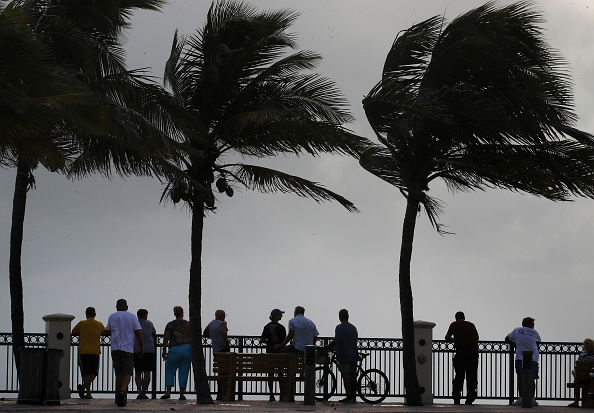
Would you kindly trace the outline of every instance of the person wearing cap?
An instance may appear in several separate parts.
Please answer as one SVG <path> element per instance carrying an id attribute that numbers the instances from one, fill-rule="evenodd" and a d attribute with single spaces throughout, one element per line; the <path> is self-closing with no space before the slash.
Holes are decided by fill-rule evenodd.
<path id="1" fill-rule="evenodd" d="M 119 299 L 116 304 L 117 311 L 109 316 L 107 325 L 105 329 L 105 335 L 111 336 L 111 352 L 114 370 L 116 377 L 116 404 L 121 407 L 126 406 L 126 392 L 132 376 L 134 364 L 134 337 L 137 341 L 139 346 L 138 356 L 142 357 L 144 353 L 144 346 L 142 334 L 142 329 L 136 316 L 128 311 L 127 301 L 124 299 Z"/>
<path id="2" fill-rule="evenodd" d="M 260 342 L 266 345 L 266 353 L 281 353 L 281 348 L 275 348 L 275 345 L 282 343 L 285 339 L 287 335 L 285 327 L 279 323 L 282 317 L 285 312 L 278 309 L 273 309 L 270 314 L 270 322 L 265 325 L 261 335 Z M 275 400 L 274 393 L 274 383 L 273 379 L 269 379 L 268 384 L 270 397 L 269 398 L 270 402 Z M 272 373 L 268 376 L 273 377 Z"/>
<path id="3" fill-rule="evenodd" d="M 515 366 L 517 377 L 517 386 L 520 397 L 511 404 L 522 406 L 522 351 L 532 351 L 532 362 L 533 384 L 531 393 L 533 406 L 538 406 L 535 397 L 536 381 L 539 377 L 538 373 L 539 369 L 539 365 L 538 361 L 539 357 L 538 344 L 542 341 L 539 333 L 534 329 L 535 323 L 535 319 L 530 317 L 525 317 L 522 321 L 522 327 L 517 327 L 505 337 L 505 342 L 514 342 L 516 346 Z"/>

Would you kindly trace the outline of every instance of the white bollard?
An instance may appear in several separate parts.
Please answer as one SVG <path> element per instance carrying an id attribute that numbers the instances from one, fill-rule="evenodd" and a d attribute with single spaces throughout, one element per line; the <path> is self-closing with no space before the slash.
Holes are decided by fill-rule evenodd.
<path id="1" fill-rule="evenodd" d="M 60 358 L 59 373 L 59 395 L 61 400 L 71 399 L 70 376 L 71 332 L 71 321 L 76 317 L 72 315 L 62 314 L 61 313 L 42 316 L 42 319 L 46 322 L 47 348 L 61 349 L 64 355 Z"/>
<path id="2" fill-rule="evenodd" d="M 432 373 L 432 332 L 436 324 L 432 322 L 422 321 L 414 321 L 415 348 L 416 368 L 419 384 L 423 390 L 422 395 L 422 400 L 423 404 L 433 404 Z"/>

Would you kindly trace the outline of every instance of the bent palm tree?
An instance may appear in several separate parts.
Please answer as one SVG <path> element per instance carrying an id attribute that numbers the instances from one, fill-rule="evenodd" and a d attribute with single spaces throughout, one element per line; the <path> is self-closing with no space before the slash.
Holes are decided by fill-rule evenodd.
<path id="1" fill-rule="evenodd" d="M 35 0 L 14 0 L 2 9 L 2 14 L 15 21 L 18 16 L 22 38 L 12 45 L 6 36 L 0 38 L 0 46 L 3 52 L 13 50 L 16 43 L 24 48 L 13 55 L 21 59 L 25 56 L 33 57 L 39 47 L 43 48 L 44 66 L 18 65 L 24 75 L 31 71 L 33 75 L 23 81 L 8 83 L 13 89 L 0 86 L 0 103 L 7 104 L 12 118 L 7 129 L 13 133 L 0 136 L 0 165 L 17 166 L 11 235 L 10 272 L 12 324 L 15 353 L 24 343 L 24 320 L 21 267 L 22 232 L 25 213 L 27 191 L 34 179 L 32 172 L 39 163 L 51 170 L 81 176 L 97 171 L 109 176 L 113 166 L 119 174 L 168 174 L 170 166 L 165 158 L 175 152 L 163 133 L 147 121 L 160 115 L 151 111 L 155 107 L 153 98 L 160 93 L 125 68 L 122 49 L 118 42 L 119 35 L 126 26 L 126 19 L 134 8 L 156 9 L 163 0 L 137 0 L 92 2 L 72 2 L 68 0 L 55 0 L 41 3 Z M 40 73 L 49 63 L 59 75 L 40 77 Z M 3 58 L 1 68 L 7 76 L 15 62 Z M 46 102 L 39 98 L 53 90 L 60 90 L 62 94 Z M 64 105 L 73 101 L 81 89 L 87 99 L 78 99 L 76 107 Z M 21 94 L 29 99 L 11 99 L 14 94 Z M 166 129 L 169 124 L 165 118 L 159 125 Z M 21 365 L 16 356 L 17 371 Z M 13 26 L 2 26 L 3 31 Z M 65 85 L 69 88 L 70 94 L 64 89 Z"/>
<path id="2" fill-rule="evenodd" d="M 399 189 L 407 201 L 402 233 L 399 268 L 399 279 L 406 401 L 411 405 L 422 404 L 414 353 L 413 302 L 410 278 L 413 241 L 417 214 L 422 206 L 438 232 L 443 233 L 438 220 L 443 203 L 428 195 L 430 183 L 440 178 L 452 192 L 491 188 L 503 188 L 527 193 L 557 201 L 568 200 L 570 195 L 594 197 L 594 137 L 572 127 L 577 118 L 572 111 L 572 96 L 568 71 L 565 63 L 543 40 L 540 24 L 543 18 L 526 1 L 500 8 L 491 2 L 458 17 L 446 26 L 443 17 L 435 17 L 415 25 L 398 35 L 386 59 L 381 80 L 363 101 L 365 113 L 381 144 L 363 154 L 360 161 L 362 167 Z"/>
<path id="3" fill-rule="evenodd" d="M 287 10 L 259 12 L 244 3 L 223 1 L 210 7 L 205 26 L 189 39 L 179 39 L 175 34 L 171 55 L 166 67 L 165 80 L 170 85 L 177 100 L 195 120 L 196 126 L 186 129 L 184 142 L 190 153 L 186 160 L 187 172 L 198 184 L 191 187 L 179 181 L 171 181 L 165 191 L 175 202 L 186 201 L 190 208 L 192 220 L 189 301 L 192 343 L 192 356 L 198 403 L 212 403 L 206 375 L 201 336 L 201 260 L 204 212 L 214 209 L 213 182 L 220 192 L 232 196 L 234 187 L 243 187 L 265 193 L 276 192 L 290 192 L 319 201 L 334 199 L 350 211 L 356 210 L 352 203 L 341 196 L 311 181 L 264 167 L 235 162 L 225 163 L 224 157 L 233 154 L 259 159 L 280 153 L 307 154 L 315 155 L 324 152 L 357 155 L 365 141 L 344 129 L 341 125 L 351 120 L 345 101 L 332 83 L 314 74 L 303 74 L 304 70 L 314 68 L 321 57 L 308 51 L 300 51 L 284 56 L 287 50 L 296 46 L 293 37 L 286 32 L 296 18 L 296 13 Z"/>

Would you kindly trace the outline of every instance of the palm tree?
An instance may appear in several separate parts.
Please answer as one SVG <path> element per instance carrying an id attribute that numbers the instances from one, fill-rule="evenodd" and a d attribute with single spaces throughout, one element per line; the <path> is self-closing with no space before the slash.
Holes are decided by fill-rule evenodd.
<path id="1" fill-rule="evenodd" d="M 543 19 L 526 1 L 504 7 L 489 3 L 463 14 L 447 25 L 443 17 L 434 17 L 415 25 L 398 35 L 386 59 L 381 80 L 363 101 L 366 115 L 381 144 L 369 150 L 359 158 L 362 167 L 399 189 L 406 199 L 399 265 L 399 281 L 406 399 L 409 406 L 422 404 L 414 354 L 413 301 L 410 278 L 412 251 L 416 219 L 421 206 L 438 232 L 445 233 L 437 220 L 444 204 L 428 194 L 430 184 L 440 178 L 452 192 L 492 188 L 502 188 L 526 193 L 557 201 L 566 201 L 571 195 L 594 197 L 594 138 L 572 127 L 577 118 L 572 111 L 572 98 L 570 78 L 566 62 L 544 42 L 540 25 Z"/>
<path id="2" fill-rule="evenodd" d="M 15 352 L 24 345 L 21 261 L 22 236 L 27 191 L 34 181 L 33 171 L 39 163 L 53 171 L 60 171 L 71 176 L 83 176 L 96 172 L 110 177 L 113 168 L 120 174 L 167 175 L 175 172 L 175 167 L 168 163 L 177 150 L 166 134 L 172 130 L 167 116 L 162 116 L 161 105 L 168 105 L 158 88 L 144 82 L 142 74 L 127 70 L 124 63 L 124 54 L 118 39 L 133 8 L 156 9 L 162 4 L 163 0 L 108 0 L 100 2 L 74 2 L 67 0 L 14 0 L 2 9 L 5 16 L 19 16 L 20 30 L 25 34 L 20 44 L 25 52 L 20 58 L 27 55 L 31 59 L 38 48 L 43 48 L 43 57 L 61 77 L 39 77 L 42 68 L 24 64 L 18 67 L 24 74 L 33 73 L 22 81 L 9 83 L 13 88 L 1 88 L 0 102 L 9 102 L 13 120 L 6 129 L 14 133 L 0 138 L 0 160 L 6 165 L 17 166 L 11 235 L 10 274 L 13 347 Z M 48 102 L 40 100 L 41 95 L 60 89 L 64 93 Z M 19 105 L 22 100 L 11 98 L 16 93 L 20 93 L 36 105 Z M 13 62 L 3 58 L 5 73 L 8 77 Z M 15 50 L 10 43 L 1 42 L 2 51 Z M 80 90 L 84 90 L 86 99 L 81 103 Z M 69 95 L 65 95 L 63 90 L 67 85 L 71 90 Z M 75 101 L 76 109 L 66 103 Z M 63 108 L 57 108 L 56 103 L 62 103 Z M 155 120 L 158 128 L 148 120 Z M 31 123 L 33 117 L 39 122 Z M 20 363 L 17 356 L 17 371 Z M 74 99 L 78 95 L 78 104 Z"/>
<path id="3" fill-rule="evenodd" d="M 175 202 L 186 201 L 192 217 L 189 304 L 192 344 L 192 356 L 198 403 L 212 403 L 206 376 L 201 337 L 201 258 L 205 212 L 215 210 L 215 200 L 212 187 L 231 198 L 235 188 L 242 187 L 266 193 L 290 192 L 319 201 L 335 200 L 350 211 L 356 211 L 352 202 L 312 181 L 265 167 L 237 162 L 225 162 L 225 156 L 237 155 L 259 159 L 285 153 L 316 155 L 323 152 L 357 155 L 366 141 L 352 134 L 340 125 L 351 120 L 346 108 L 346 102 L 333 84 L 320 76 L 302 72 L 315 67 L 321 57 L 307 50 L 285 55 L 288 49 L 296 48 L 294 37 L 286 32 L 298 15 L 288 10 L 259 12 L 245 3 L 222 1 L 211 6 L 205 26 L 190 38 L 180 38 L 175 34 L 170 58 L 166 66 L 165 79 L 177 100 L 195 120 L 195 127 L 186 129 L 184 142 L 190 154 L 185 161 L 187 172 L 197 183 L 191 187 L 178 180 L 170 181 L 165 193 Z"/>
<path id="4" fill-rule="evenodd" d="M 27 190 L 35 185 L 31 170 L 40 162 L 49 170 L 55 171 L 62 168 L 73 154 L 71 142 L 57 136 L 71 133 L 78 129 L 101 131 L 101 109 L 93 93 L 81 82 L 70 75 L 60 66 L 56 64 L 45 44 L 38 40 L 30 28 L 28 19 L 21 10 L 2 7 L 0 13 L 0 104 L 1 129 L 0 134 L 0 167 L 17 167 L 13 208 L 9 267 L 11 303 L 11 316 L 13 328 L 13 351 L 16 356 L 19 348 L 24 347 L 24 319 L 21 268 L 20 261 Z M 20 357 L 16 357 L 17 372 L 20 367 Z"/>

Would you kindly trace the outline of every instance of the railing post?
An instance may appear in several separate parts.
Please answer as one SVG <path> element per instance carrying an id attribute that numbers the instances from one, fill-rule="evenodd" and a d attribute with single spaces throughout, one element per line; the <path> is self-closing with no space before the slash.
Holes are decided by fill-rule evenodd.
<path id="1" fill-rule="evenodd" d="M 54 348 L 62 350 L 63 355 L 60 359 L 58 380 L 59 394 L 61 400 L 71 399 L 70 377 L 71 327 L 71 321 L 76 317 L 72 315 L 62 314 L 56 314 L 46 315 L 41 318 L 46 322 L 47 348 Z"/>
<path id="2" fill-rule="evenodd" d="M 527 351 L 522 351 L 522 395 L 521 393 L 522 401 L 522 408 L 532 408 L 532 401 L 533 379 L 533 374 L 532 361 L 533 351 L 529 350 Z"/>
<path id="3" fill-rule="evenodd" d="M 509 405 L 512 405 L 514 401 L 515 395 L 515 344 L 512 342 L 508 342 L 509 350 L 509 379 L 508 377 L 509 385 L 509 400 L 508 398 Z"/>
<path id="4" fill-rule="evenodd" d="M 241 401 L 242 399 L 243 401 L 243 381 L 238 381 L 237 384 L 237 400 Z M 237 337 L 238 345 L 238 351 L 239 353 L 243 353 L 244 347 L 244 336 L 239 336 L 241 337 Z M 239 374 L 242 375 L 242 373 Z"/>
<path id="5" fill-rule="evenodd" d="M 316 345 L 305 345 L 305 368 L 304 375 L 305 373 L 304 381 L 304 405 L 315 405 L 315 368 L 315 359 Z"/>
<path id="6" fill-rule="evenodd" d="M 415 353 L 417 374 L 422 393 L 422 400 L 423 404 L 433 404 L 432 373 L 432 331 L 436 324 L 432 322 L 422 321 L 414 321 Z"/>

